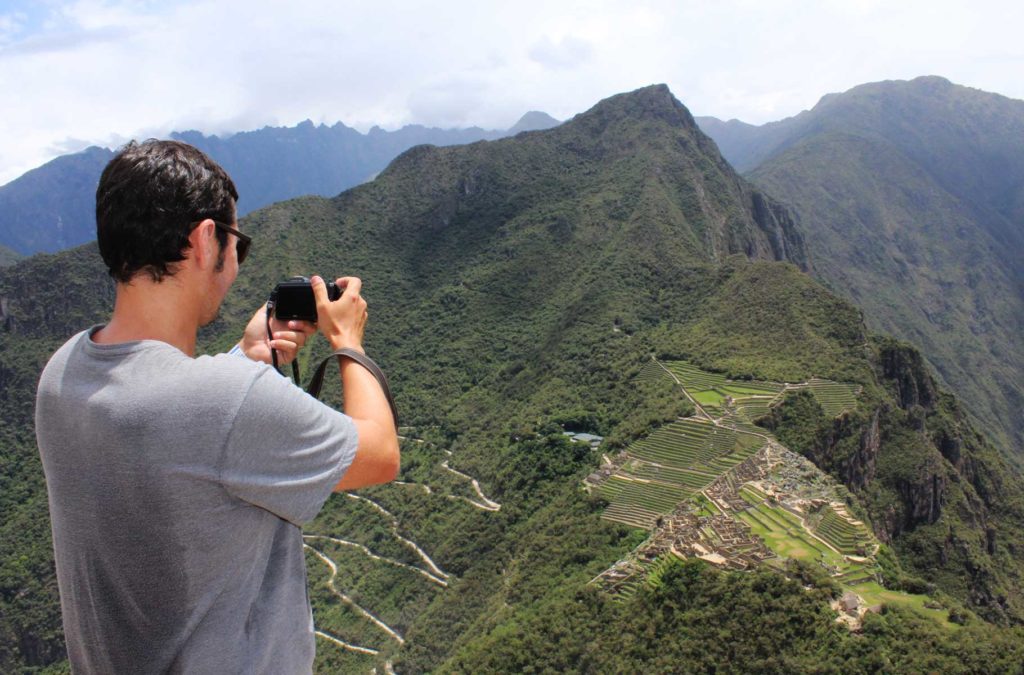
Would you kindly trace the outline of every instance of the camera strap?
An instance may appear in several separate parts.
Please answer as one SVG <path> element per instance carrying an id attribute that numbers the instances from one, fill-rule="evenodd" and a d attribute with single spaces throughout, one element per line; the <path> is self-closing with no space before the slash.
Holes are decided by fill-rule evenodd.
<path id="1" fill-rule="evenodd" d="M 398 425 L 398 415 L 397 408 L 389 388 L 386 376 L 376 363 L 370 358 L 361 352 L 348 348 L 344 348 L 336 351 L 330 356 L 321 361 L 314 374 L 307 388 L 307 392 L 315 398 L 319 398 L 327 366 L 334 356 L 339 359 L 339 368 L 341 358 L 349 358 L 368 370 L 378 381 L 390 407 L 396 429 Z"/>
<path id="2" fill-rule="evenodd" d="M 307 388 L 307 393 L 318 399 L 321 391 L 327 365 L 332 357 L 338 357 L 340 366 L 340 358 L 350 358 L 368 370 L 376 379 L 380 385 L 389 405 L 394 421 L 397 430 L 398 424 L 398 417 L 397 408 L 389 388 L 386 376 L 376 363 L 366 355 L 353 349 L 345 348 L 336 351 L 319 364 Z M 267 304 L 266 315 L 268 342 L 273 339 L 271 320 L 276 299 L 273 294 Z M 294 383 L 299 386 L 300 379 L 297 358 L 291 362 Z M 274 368 L 280 372 L 276 350 L 271 348 L 272 363 Z"/>

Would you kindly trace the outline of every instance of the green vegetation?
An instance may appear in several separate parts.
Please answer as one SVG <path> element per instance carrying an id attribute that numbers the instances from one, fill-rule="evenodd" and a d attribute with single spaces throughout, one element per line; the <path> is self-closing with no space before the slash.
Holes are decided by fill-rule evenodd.
<path id="1" fill-rule="evenodd" d="M 1024 448 L 1024 343 L 1020 339 L 1024 302 L 1020 289 L 1024 235 L 1020 227 L 1024 176 L 1023 106 L 1019 101 L 951 83 L 936 76 L 868 84 L 826 98 L 807 113 L 769 125 L 746 128 L 746 139 L 726 139 L 716 130 L 713 134 L 729 160 L 758 184 L 793 207 L 810 226 L 805 236 L 814 258 L 816 273 L 833 289 L 862 308 L 870 328 L 916 343 L 945 383 L 950 384 L 1006 455 L 1019 461 Z"/>
<path id="2" fill-rule="evenodd" d="M 489 636 L 459 649 L 444 672 L 720 672 L 875 672 L 879 671 L 965 673 L 1014 672 L 1024 657 L 1024 631 L 1018 627 L 993 634 L 987 625 L 976 623 L 954 633 L 932 621 L 894 606 L 866 617 L 862 634 L 853 634 L 837 625 L 825 602 L 831 594 L 826 581 L 808 593 L 800 582 L 787 580 L 773 571 L 720 573 L 701 561 L 676 561 L 660 570 L 657 583 L 637 589 L 630 599 L 614 601 L 591 589 L 562 591 L 537 609 L 521 609 Z"/>
<path id="3" fill-rule="evenodd" d="M 257 242 L 218 319 L 200 333 L 200 352 L 225 351 L 275 282 L 294 273 L 357 274 L 372 308 L 365 346 L 389 374 L 402 419 L 424 443 L 404 447 L 401 480 L 438 489 L 395 484 L 359 492 L 390 512 L 392 520 L 349 496 L 334 495 L 307 533 L 354 541 L 383 557 L 422 567 L 396 536 L 416 542 L 451 578 L 448 588 L 434 590 L 414 571 L 358 556 L 352 546 L 332 551 L 362 569 L 362 599 L 405 629 L 403 647 L 364 620 L 359 625 L 324 586 L 325 563 L 308 564 L 316 620 L 383 648 L 373 659 L 319 644 L 319 664 L 330 672 L 365 671 L 391 659 L 397 672 L 700 671 L 728 668 L 738 671 L 999 671 L 1021 663 L 1022 631 L 985 622 L 1021 620 L 1021 489 L 952 401 L 923 378 L 905 349 L 868 338 L 857 309 L 808 278 L 799 234 L 784 210 L 739 180 L 664 87 L 610 100 L 552 131 L 458 148 L 417 148 L 400 157 L 375 180 L 332 199 L 307 198 L 274 205 L 243 220 Z M 863 387 L 855 409 L 832 419 L 809 392 L 788 393 L 766 418 L 775 435 L 844 482 L 870 522 L 894 542 L 886 571 L 908 583 L 919 577 L 980 613 L 955 635 L 898 608 L 868 618 L 862 635 L 849 635 L 825 604 L 834 591 L 824 583 L 808 591 L 773 568 L 732 575 L 685 563 L 661 570 L 659 587 L 640 586 L 630 598 L 614 603 L 586 584 L 640 544 L 647 532 L 602 517 L 628 489 L 633 509 L 662 508 L 704 474 L 714 477 L 756 449 L 757 436 L 678 419 L 694 412 L 673 381 L 651 371 L 651 355 L 722 375 L 717 385 L 758 388 L 750 382 L 803 382 L 813 376 Z M 34 387 L 44 361 L 69 335 L 106 318 L 113 296 L 92 246 L 52 256 L 37 256 L 0 269 L 0 295 L 10 303 L 0 340 L 0 672 L 21 672 L 58 663 L 64 658 L 43 484 L 32 431 Z M 579 488 L 605 454 L 630 447 L 635 480 L 611 479 L 593 496 Z M 463 501 L 467 483 L 437 468 L 442 460 L 475 478 L 500 511 L 484 511 Z M 604 435 L 602 449 L 565 440 L 565 429 Z M 328 350 L 319 338 L 300 357 L 305 370 Z M 637 480 L 659 468 L 669 469 L 652 491 Z M 339 403 L 338 382 L 329 379 L 324 398 Z"/>

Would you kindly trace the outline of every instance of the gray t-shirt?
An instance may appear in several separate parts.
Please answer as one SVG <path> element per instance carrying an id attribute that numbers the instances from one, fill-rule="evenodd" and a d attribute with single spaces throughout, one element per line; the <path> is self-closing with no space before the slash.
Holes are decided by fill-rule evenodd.
<path id="1" fill-rule="evenodd" d="M 37 396 L 36 431 L 47 482 L 57 572 L 69 657 L 76 672 L 92 673 L 293 673 L 311 670 L 315 647 L 300 526 L 316 515 L 355 455 L 358 434 L 350 418 L 316 401 L 270 367 L 233 355 L 191 358 L 166 343 L 149 340 L 111 345 L 96 344 L 89 337 L 96 328 L 74 336 L 51 358 L 41 377 Z"/>

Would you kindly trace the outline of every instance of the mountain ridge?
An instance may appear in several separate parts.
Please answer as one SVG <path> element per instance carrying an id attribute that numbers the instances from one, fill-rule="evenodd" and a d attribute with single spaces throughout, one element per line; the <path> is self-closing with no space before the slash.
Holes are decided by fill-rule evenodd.
<path id="1" fill-rule="evenodd" d="M 293 127 L 264 127 L 258 130 L 237 132 L 223 137 L 190 130 L 172 132 L 169 137 L 187 142 L 210 154 L 228 170 L 240 191 L 239 216 L 271 203 L 307 194 L 333 196 L 378 174 L 394 156 L 410 147 L 422 144 L 459 144 L 504 137 L 521 131 L 548 128 L 559 122 L 542 112 L 527 113 L 510 130 L 441 129 L 412 124 L 390 132 L 374 126 L 366 135 L 339 122 L 331 126 L 305 121 Z M 93 146 L 79 152 L 61 156 L 0 187 L 0 243 L 24 255 L 39 252 L 54 252 L 94 239 L 94 191 L 103 167 L 115 154 L 109 149 Z"/>
<path id="2" fill-rule="evenodd" d="M 746 176 L 799 213 L 819 276 L 829 285 L 864 308 L 871 327 L 919 344 L 942 378 L 960 394 L 1011 460 L 1024 454 L 1024 426 L 1013 411 L 1024 405 L 1024 349 L 1018 338 L 1024 327 L 1024 228 L 1024 214 L 1018 206 L 1024 198 L 1024 102 L 957 85 L 937 76 L 911 80 L 870 83 L 824 97 L 815 108 L 789 119 L 759 127 L 706 123 L 738 165 L 748 169 Z"/>

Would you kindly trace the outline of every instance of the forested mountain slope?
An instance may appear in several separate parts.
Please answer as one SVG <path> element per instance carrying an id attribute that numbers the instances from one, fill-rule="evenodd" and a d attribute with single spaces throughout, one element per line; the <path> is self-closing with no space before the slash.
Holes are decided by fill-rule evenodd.
<path id="1" fill-rule="evenodd" d="M 1020 484 L 947 394 L 941 393 L 912 348 L 868 335 L 858 310 L 813 281 L 803 240 L 786 210 L 736 175 L 665 86 L 653 86 L 609 99 L 557 128 L 464 147 L 418 147 L 400 156 L 376 179 L 331 199 L 310 197 L 274 204 L 242 220 L 255 245 L 217 321 L 202 332 L 200 350 L 225 351 L 276 281 L 293 274 L 359 275 L 371 309 L 366 348 L 386 368 L 398 401 L 404 437 L 401 482 L 331 499 L 308 533 L 310 582 L 322 672 L 361 672 L 390 663 L 397 672 L 564 670 L 865 671 L 889 668 L 979 672 L 1019 665 L 1024 634 L 1005 625 L 1022 620 L 1022 508 Z M 684 360 L 737 377 L 802 382 L 816 376 L 859 385 L 857 412 L 832 418 L 800 396 L 785 400 L 770 422 L 775 434 L 845 482 L 878 535 L 893 546 L 887 584 L 928 586 L 964 625 L 937 625 L 894 608 L 866 619 L 863 635 L 840 627 L 826 604 L 833 591 L 811 572 L 766 569 L 728 575 L 700 562 L 669 564 L 657 583 L 625 603 L 613 602 L 587 583 L 648 536 L 646 532 L 600 519 L 606 503 L 583 492 L 580 482 L 612 451 L 691 409 L 671 386 L 635 379 L 652 357 Z M 52 256 L 36 256 L 1 271 L 0 382 L 3 386 L 0 564 L 0 669 L 48 664 L 62 657 L 44 489 L 31 426 L 35 377 L 51 351 L 71 334 L 106 317 L 112 297 L 93 244 Z M 563 430 L 602 434 L 602 448 L 568 441 Z M 307 368 L 326 348 L 319 340 L 301 359 Z"/>
<path id="2" fill-rule="evenodd" d="M 1007 453 L 1019 459 L 1024 451 L 1024 422 L 1018 412 L 1024 404 L 1024 235 L 1024 102 L 926 77 L 906 82 L 880 82 L 824 97 L 815 108 L 789 119 L 759 127 L 704 119 L 704 129 L 717 140 L 725 155 L 757 184 L 792 207 L 799 216 L 817 272 L 828 285 L 863 308 L 870 327 L 917 343 L 942 377 L 965 401 Z"/>

